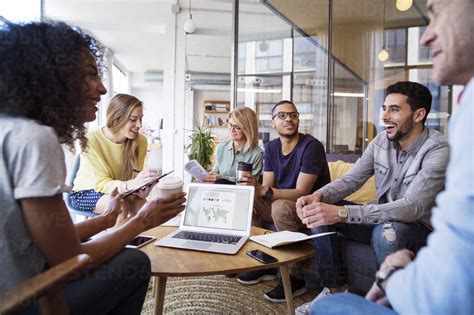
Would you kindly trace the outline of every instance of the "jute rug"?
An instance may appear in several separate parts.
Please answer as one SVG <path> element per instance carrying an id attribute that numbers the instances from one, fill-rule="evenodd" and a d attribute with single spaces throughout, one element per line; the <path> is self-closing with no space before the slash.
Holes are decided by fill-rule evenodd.
<path id="1" fill-rule="evenodd" d="M 274 303 L 269 301 L 264 298 L 264 293 L 272 289 L 277 283 L 277 281 L 267 281 L 256 285 L 246 286 L 239 284 L 235 278 L 228 278 L 220 275 L 218 276 L 196 277 L 186 277 L 180 278 L 172 277 L 168 278 L 165 297 L 164 310 L 164 314 L 280 314 L 286 314 L 286 303 Z M 149 315 L 153 314 L 154 306 L 154 299 L 151 288 L 149 289 L 143 306 L 142 315 Z M 295 307 L 311 300 L 316 296 L 317 292 L 309 288 L 307 293 L 294 299 L 294 303 Z"/>

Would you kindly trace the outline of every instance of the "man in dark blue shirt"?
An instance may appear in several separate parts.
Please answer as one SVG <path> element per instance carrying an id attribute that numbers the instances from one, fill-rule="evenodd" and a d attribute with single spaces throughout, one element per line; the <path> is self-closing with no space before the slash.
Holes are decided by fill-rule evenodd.
<path id="1" fill-rule="evenodd" d="M 243 181 L 255 187 L 255 216 L 254 225 L 261 223 L 274 223 L 277 230 L 302 231 L 307 229 L 296 214 L 296 200 L 300 197 L 317 190 L 330 182 L 330 174 L 323 145 L 311 135 L 298 133 L 299 121 L 299 114 L 296 107 L 292 102 L 285 100 L 274 105 L 272 112 L 272 127 L 276 129 L 280 137 L 268 143 L 264 152 L 264 165 L 263 180 L 261 185 L 254 177 L 244 177 Z M 304 294 L 306 290 L 300 265 L 290 266 L 290 271 L 293 297 Z M 266 271 L 250 272 L 239 276 L 238 281 L 243 284 L 255 284 L 263 280 L 274 279 L 276 272 L 270 274 Z M 281 281 L 276 287 L 264 295 L 267 299 L 274 302 L 285 302 L 285 295 Z"/>

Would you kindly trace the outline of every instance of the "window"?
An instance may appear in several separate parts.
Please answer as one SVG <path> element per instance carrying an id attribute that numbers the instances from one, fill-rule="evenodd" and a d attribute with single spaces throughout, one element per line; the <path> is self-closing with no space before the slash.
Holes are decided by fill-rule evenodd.
<path id="1" fill-rule="evenodd" d="M 283 39 L 279 39 L 275 40 L 265 40 L 256 42 L 255 59 L 255 69 L 257 73 L 260 72 L 281 71 L 283 68 Z"/>
<path id="2" fill-rule="evenodd" d="M 129 81 L 127 75 L 114 64 L 112 70 L 112 74 L 113 90 L 114 94 L 121 93 L 129 93 Z"/>
<path id="3" fill-rule="evenodd" d="M 385 30 L 386 48 L 389 52 L 389 58 L 386 62 L 387 65 L 404 65 L 406 57 L 406 29 L 389 29 Z"/>
<path id="4" fill-rule="evenodd" d="M 426 126 L 445 132 L 450 111 L 449 86 L 439 86 L 432 81 L 431 76 L 432 62 L 430 49 L 420 45 L 420 39 L 427 27 L 408 27 L 410 28 L 390 29 L 385 30 L 386 42 L 390 55 L 389 59 L 384 65 L 384 88 L 399 81 L 405 81 L 407 80 L 420 83 L 429 88 L 433 97 L 432 108 L 427 120 Z M 379 131 L 383 129 L 383 125 L 379 120 Z M 374 111 L 379 112 L 378 107 Z"/>
<path id="5" fill-rule="evenodd" d="M 39 21 L 41 16 L 41 0 L 17 0 L 15 1 L 0 1 L 0 15 L 12 22 Z"/>

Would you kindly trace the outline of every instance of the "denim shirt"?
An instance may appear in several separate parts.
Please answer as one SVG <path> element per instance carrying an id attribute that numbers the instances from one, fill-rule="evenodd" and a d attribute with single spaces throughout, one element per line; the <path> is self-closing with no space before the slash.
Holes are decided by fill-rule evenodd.
<path id="1" fill-rule="evenodd" d="M 252 175 L 257 179 L 262 171 L 263 163 L 263 150 L 259 146 L 255 146 L 247 150 L 243 150 L 242 152 L 234 152 L 233 141 L 230 139 L 220 143 L 216 151 L 216 160 L 217 162 L 213 169 L 213 172 L 219 173 L 221 177 L 231 181 L 236 181 L 236 169 L 238 162 L 252 163 Z"/>
<path id="2" fill-rule="evenodd" d="M 360 158 L 346 175 L 318 190 L 323 194 L 323 202 L 334 204 L 360 188 L 371 176 L 375 174 L 375 181 L 377 192 L 377 200 L 374 204 L 348 206 L 348 223 L 378 224 L 388 221 L 411 222 L 418 222 L 430 227 L 431 208 L 435 205 L 435 197 L 444 187 L 445 173 L 449 158 L 449 148 L 445 137 L 438 131 L 425 127 L 422 133 L 410 145 L 403 149 L 397 149 L 395 142 L 388 140 L 385 131 L 381 133 L 373 140 Z"/>
<path id="3" fill-rule="evenodd" d="M 434 231 L 428 238 L 427 246 L 421 249 L 418 253 L 415 260 L 403 269 L 396 272 L 389 278 L 386 288 L 387 296 L 394 310 L 402 314 L 461 314 L 470 315 L 474 314 L 474 167 L 474 143 L 472 137 L 474 133 L 474 76 L 464 91 L 460 105 L 455 111 L 449 122 L 448 134 L 451 147 L 451 157 L 447 171 L 446 182 L 446 189 L 437 196 L 437 206 L 433 210 L 433 216 L 432 220 Z"/>

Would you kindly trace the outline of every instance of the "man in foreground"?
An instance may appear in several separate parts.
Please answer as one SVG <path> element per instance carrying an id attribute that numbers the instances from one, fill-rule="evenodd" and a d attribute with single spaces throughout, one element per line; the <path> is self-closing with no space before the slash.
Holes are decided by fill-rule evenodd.
<path id="1" fill-rule="evenodd" d="M 474 114 L 474 59 L 471 54 L 474 49 L 474 18 L 474 2 L 470 0 L 428 0 L 427 6 L 430 17 L 430 23 L 421 39 L 421 44 L 431 48 L 433 57 L 433 80 L 440 85 L 455 84 L 466 85 L 463 95 L 449 123 L 449 138 L 451 149 L 446 181 L 446 189 L 438 195 L 436 200 L 437 206 L 433 211 L 432 224 L 435 230 L 429 237 L 427 246 L 420 251 L 415 260 L 412 251 L 402 250 L 387 257 L 376 276 L 377 281 L 364 299 L 352 294 L 339 294 L 316 301 L 311 308 L 311 314 L 474 314 L 474 269 L 472 265 L 474 258 L 474 230 L 473 226 L 474 202 L 474 146 L 471 136 L 474 132 L 473 122 Z"/>

